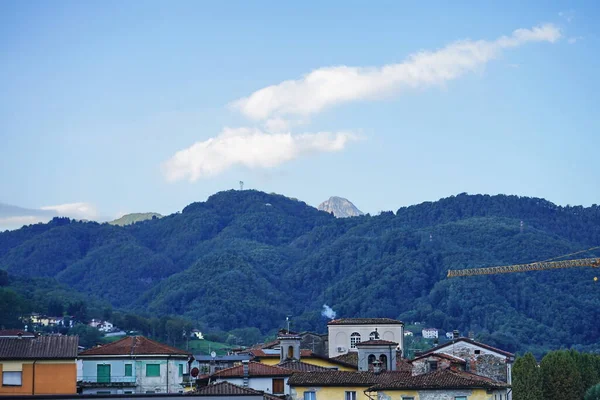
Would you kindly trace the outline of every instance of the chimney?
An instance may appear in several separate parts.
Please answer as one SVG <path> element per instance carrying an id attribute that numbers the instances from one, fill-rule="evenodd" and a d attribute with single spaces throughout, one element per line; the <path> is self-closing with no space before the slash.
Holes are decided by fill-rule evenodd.
<path id="1" fill-rule="evenodd" d="M 17 337 L 19 338 L 17 339 L 21 339 L 23 338 L 23 334 L 22 332 L 18 332 Z"/>
<path id="2" fill-rule="evenodd" d="M 460 334 L 458 330 L 453 330 L 453 339 L 458 339 Z"/>
<path id="3" fill-rule="evenodd" d="M 474 339 L 474 333 L 473 331 L 469 331 L 468 334 L 468 338 L 470 339 Z"/>
<path id="4" fill-rule="evenodd" d="M 249 360 L 242 360 L 243 374 L 243 385 L 244 387 L 248 387 L 249 373 Z"/>
<path id="5" fill-rule="evenodd" d="M 382 365 L 381 361 L 377 360 L 375 362 L 374 360 L 372 364 L 373 368 L 373 371 L 375 375 L 378 375 L 381 371 L 381 365 Z"/>

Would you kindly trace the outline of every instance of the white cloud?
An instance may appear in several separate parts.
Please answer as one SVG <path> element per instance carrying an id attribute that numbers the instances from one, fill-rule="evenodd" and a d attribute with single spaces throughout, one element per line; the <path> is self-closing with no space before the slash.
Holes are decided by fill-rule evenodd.
<path id="1" fill-rule="evenodd" d="M 266 130 L 271 133 L 289 132 L 292 124 L 289 120 L 281 118 L 273 118 L 267 120 L 264 125 Z"/>
<path id="2" fill-rule="evenodd" d="M 334 133 L 326 132 L 297 134 L 285 133 L 270 134 L 254 128 L 224 128 L 222 132 L 217 136 L 204 141 L 198 142 L 187 148 L 178 152 L 163 164 L 163 171 L 168 181 L 177 181 L 186 179 L 192 182 L 204 177 L 214 176 L 233 166 L 239 165 L 251 168 L 269 168 L 274 167 L 303 155 L 320 152 L 334 152 L 342 150 L 348 142 L 358 139 L 354 134 L 343 132 Z"/>
<path id="3" fill-rule="evenodd" d="M 530 42 L 554 42 L 562 36 L 560 30 L 552 24 L 546 24 L 529 29 L 517 29 L 509 36 L 503 36 L 493 41 L 477 40 L 468 40 L 458 41 L 436 51 L 421 51 L 411 55 L 402 63 L 386 65 L 379 67 L 358 67 L 340 66 L 320 68 L 311 72 L 300 79 L 287 81 L 260 89 L 249 96 L 232 102 L 232 106 L 248 117 L 255 120 L 265 120 L 292 115 L 308 116 L 319 112 L 328 107 L 341 103 L 365 99 L 371 99 L 408 89 L 439 85 L 482 67 L 488 62 L 498 57 L 502 50 L 517 47 Z"/>
<path id="4" fill-rule="evenodd" d="M 40 208 L 41 210 L 54 211 L 57 215 L 71 217 L 69 218 L 91 220 L 98 218 L 98 214 L 96 208 L 92 204 L 81 202 L 76 203 L 70 203 L 58 205 L 49 206 L 45 206 Z"/>
<path id="5" fill-rule="evenodd" d="M 574 44 L 578 41 L 584 39 L 584 37 L 582 36 L 577 36 L 575 37 L 571 37 L 566 41 L 570 44 Z"/>
<path id="6" fill-rule="evenodd" d="M 41 222 L 48 222 L 51 218 L 51 217 L 27 215 L 25 216 L 14 216 L 10 217 L 0 218 L 0 231 L 7 229 L 16 229 L 21 227 L 25 225 L 35 224 Z"/>

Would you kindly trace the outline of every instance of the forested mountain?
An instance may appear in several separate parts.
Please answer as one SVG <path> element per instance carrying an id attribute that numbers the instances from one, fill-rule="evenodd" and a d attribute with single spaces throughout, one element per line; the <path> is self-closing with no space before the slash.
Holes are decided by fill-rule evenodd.
<path id="1" fill-rule="evenodd" d="M 482 340 L 510 351 L 529 350 L 539 354 L 546 349 L 573 347 L 583 350 L 600 349 L 600 286 L 593 283 L 594 269 L 584 268 L 492 276 L 445 279 L 447 270 L 538 261 L 600 245 L 600 207 L 560 207 L 542 199 L 511 196 L 459 195 L 390 212 L 341 219 L 284 196 L 247 190 L 216 193 L 205 202 L 193 203 L 179 213 L 122 227 L 106 224 L 76 222 L 62 218 L 0 234 L 0 267 L 17 276 L 54 278 L 61 283 L 111 303 L 114 307 L 151 315 L 181 315 L 199 323 L 204 330 L 258 327 L 265 335 L 280 327 L 288 314 L 293 316 L 294 329 L 325 331 L 326 322 L 319 312 L 326 303 L 342 317 L 389 317 L 421 322 L 445 330 L 474 331 Z M 589 252 L 577 255 L 583 257 L 599 256 L 600 252 Z"/>

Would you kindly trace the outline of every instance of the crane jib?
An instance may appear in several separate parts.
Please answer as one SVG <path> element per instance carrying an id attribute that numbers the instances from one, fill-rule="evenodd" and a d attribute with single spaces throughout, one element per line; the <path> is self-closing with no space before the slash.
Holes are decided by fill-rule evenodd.
<path id="1" fill-rule="evenodd" d="M 447 276 L 450 277 L 466 276 L 495 274 L 532 271 L 546 270 L 577 267 L 600 267 L 600 258 L 588 258 L 584 259 L 580 259 L 559 261 L 540 262 L 525 264 L 492 267 L 474 268 L 458 270 L 449 270 Z"/>

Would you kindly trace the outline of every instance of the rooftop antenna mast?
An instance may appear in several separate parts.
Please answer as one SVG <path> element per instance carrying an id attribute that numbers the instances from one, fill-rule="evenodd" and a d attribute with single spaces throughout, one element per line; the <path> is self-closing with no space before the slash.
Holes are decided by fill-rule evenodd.
<path id="1" fill-rule="evenodd" d="M 243 181 L 239 181 L 240 190 L 242 191 L 244 186 L 244 182 Z"/>
<path id="2" fill-rule="evenodd" d="M 287 331 L 288 335 L 290 331 L 290 321 L 289 316 L 286 316 Z"/>

